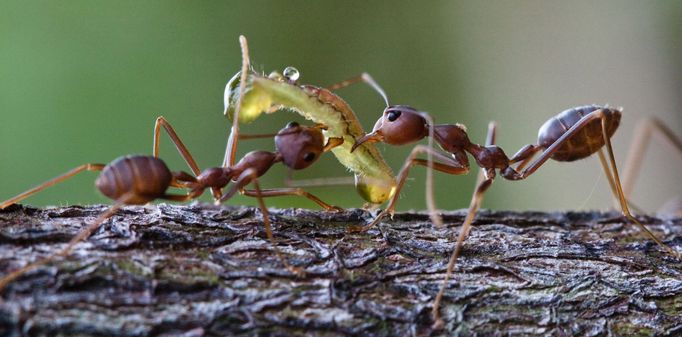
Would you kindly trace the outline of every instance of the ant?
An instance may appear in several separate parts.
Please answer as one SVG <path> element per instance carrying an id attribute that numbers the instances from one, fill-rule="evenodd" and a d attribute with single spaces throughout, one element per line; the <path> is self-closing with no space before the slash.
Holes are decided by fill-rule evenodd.
<path id="1" fill-rule="evenodd" d="M 268 211 L 262 198 L 267 197 L 287 195 L 298 195 L 310 199 L 328 211 L 341 210 L 324 202 L 315 196 L 299 188 L 261 189 L 257 179 L 263 175 L 276 163 L 281 162 L 291 169 L 297 170 L 306 168 L 316 161 L 322 154 L 341 144 L 342 138 L 329 138 L 325 145 L 322 133 L 324 126 L 318 125 L 311 127 L 302 126 L 293 121 L 275 135 L 276 152 L 260 151 L 249 152 L 235 165 L 228 167 L 217 167 L 205 169 L 198 177 L 182 171 L 172 172 L 161 159 L 152 156 L 138 155 L 120 157 L 108 164 L 85 164 L 27 191 L 0 204 L 0 210 L 16 203 L 48 187 L 63 181 L 83 171 L 102 171 L 94 184 L 102 194 L 114 200 L 113 205 L 93 222 L 71 239 L 65 248 L 58 252 L 15 271 L 0 279 L 0 291 L 13 280 L 25 273 L 49 262 L 56 257 L 69 255 L 75 245 L 88 237 L 108 218 L 124 205 L 142 205 L 158 199 L 182 202 L 194 199 L 202 195 L 206 188 L 221 189 L 233 181 L 234 185 L 215 202 L 224 203 L 238 192 L 257 198 L 267 236 L 270 241 L 277 256 L 288 270 L 298 275 L 304 272 L 300 269 L 289 265 L 277 247 L 270 225 Z M 166 192 L 169 187 L 188 189 L 188 194 L 170 194 Z M 246 190 L 245 186 L 252 182 L 255 190 Z"/>
<path id="2" fill-rule="evenodd" d="M 448 263 L 445 278 L 434 301 L 432 315 L 436 326 L 441 326 L 439 307 L 447 284 L 484 194 L 493 182 L 497 172 L 507 180 L 524 180 L 550 159 L 569 162 L 581 159 L 597 153 L 612 191 L 617 198 L 624 216 L 638 226 L 665 250 L 678 259 L 682 259 L 682 255 L 661 241 L 631 214 L 619 177 L 610 140 L 619 125 L 622 110 L 607 106 L 589 105 L 568 109 L 551 118 L 540 127 L 537 144 L 529 144 L 523 147 L 510 158 L 495 143 L 496 125 L 490 124 L 485 147 L 469 141 L 465 126 L 460 124 L 443 124 L 435 125 L 427 120 L 424 113 L 403 105 L 394 105 L 386 108 L 371 132 L 356 140 L 353 149 L 367 142 L 383 142 L 393 145 L 402 145 L 416 142 L 430 135 L 446 153 L 436 150 L 429 146 L 417 145 L 407 158 L 398 175 L 396 191 L 386 208 L 368 225 L 362 229 L 368 229 L 375 225 L 387 214 L 393 214 L 398 195 L 412 165 L 422 165 L 443 172 L 456 175 L 468 174 L 470 166 L 467 154 L 472 156 L 482 172 L 474 192 L 454 250 Z M 434 158 L 433 164 L 415 157 L 420 153 L 426 153 Z M 608 163 L 602 149 L 605 145 L 608 155 Z M 431 201 L 427 200 L 430 210 L 435 208 Z M 539 157 L 530 163 L 539 152 Z M 431 212 L 432 217 L 440 218 Z"/>
<path id="3" fill-rule="evenodd" d="M 114 201 L 111 207 L 101 214 L 90 224 L 73 237 L 63 249 L 6 275 L 0 279 L 0 291 L 10 282 L 27 272 L 48 263 L 57 257 L 69 255 L 75 245 L 88 237 L 107 219 L 123 206 L 145 204 L 158 199 L 162 199 L 181 202 L 191 200 L 201 196 L 206 189 L 212 189 L 216 203 L 225 202 L 238 192 L 257 198 L 267 236 L 278 258 L 287 269 L 297 275 L 302 275 L 304 270 L 289 265 L 277 247 L 270 225 L 268 211 L 263 200 L 264 197 L 295 195 L 306 197 L 329 211 L 338 211 L 340 208 L 327 204 L 317 197 L 299 188 L 261 189 L 257 179 L 263 175 L 276 163 L 281 162 L 291 169 L 298 170 L 306 168 L 312 164 L 324 153 L 344 143 L 341 137 L 327 137 L 327 142 L 322 132 L 328 128 L 320 123 L 310 127 L 302 126 L 295 122 L 291 122 L 274 135 L 277 152 L 255 151 L 247 153 L 238 163 L 228 166 L 209 168 L 202 172 L 174 130 L 162 117 L 157 119 L 154 134 L 154 156 L 138 155 L 120 157 L 108 164 L 84 164 L 16 196 L 0 204 L 0 211 L 46 188 L 66 180 L 83 171 L 102 171 L 94 184 L 100 192 Z M 172 172 L 162 160 L 158 158 L 158 142 L 160 126 L 164 126 L 181 154 L 192 170 L 194 175 L 181 171 Z M 171 187 L 189 190 L 186 194 L 171 194 L 166 191 Z M 248 51 L 243 43 L 243 69 L 248 68 Z M 234 185 L 223 195 L 221 190 L 232 181 Z M 245 187 L 252 182 L 255 190 L 246 190 Z M 240 98 L 237 102 L 239 111 Z"/>

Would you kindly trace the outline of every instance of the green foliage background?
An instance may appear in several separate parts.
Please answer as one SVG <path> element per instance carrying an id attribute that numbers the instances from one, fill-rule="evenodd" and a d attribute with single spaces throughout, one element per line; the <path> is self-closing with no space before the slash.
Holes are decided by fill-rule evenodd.
<path id="1" fill-rule="evenodd" d="M 682 135 L 682 70 L 682 4 L 678 1 L 641 2 L 635 1 L 570 2 L 552 1 L 484 2 L 282 1 L 2 1 L 0 9 L 0 200 L 85 162 L 108 162 L 122 154 L 151 153 L 152 129 L 155 118 L 163 114 L 173 124 L 203 168 L 221 163 L 229 122 L 222 114 L 224 84 L 240 67 L 239 34 L 249 37 L 253 66 L 267 73 L 293 64 L 302 72 L 301 82 L 325 86 L 365 71 L 370 72 L 389 94 L 392 104 L 410 104 L 430 113 L 441 123 L 466 123 L 472 139 L 482 142 L 488 120 L 499 122 L 498 142 L 510 155 L 523 145 L 535 141 L 538 128 L 546 119 L 564 109 L 583 104 L 606 103 L 626 107 L 623 125 L 614 139 L 619 162 L 623 162 L 635 122 L 645 116 L 657 116 Z M 504 209 L 558 209 L 605 208 L 610 206 L 608 187 L 600 174 L 597 159 L 570 164 L 550 163 L 526 182 L 497 181 L 487 196 L 485 207 Z M 633 198 L 647 210 L 655 210 L 667 199 L 682 192 L 681 158 L 666 145 L 648 154 Z M 94 173 L 87 173 L 26 201 L 38 205 L 108 202 L 93 189 Z M 437 174 L 437 202 L 444 209 L 467 207 L 475 175 L 456 177 Z M 381 99 L 362 84 L 339 92 L 354 108 L 366 130 L 371 128 L 383 107 Z M 350 186 L 310 190 L 331 203 L 346 207 L 361 207 L 363 202 Z M 398 208 L 424 208 L 423 169 L 415 169 Z M 296 178 L 333 177 L 348 175 L 330 155 L 308 171 L 296 173 Z M 298 116 L 282 113 L 264 117 L 244 128 L 245 132 L 272 132 Z M 164 135 L 161 155 L 173 169 L 187 169 Z M 399 167 L 410 148 L 381 147 L 394 170 Z M 295 198 L 273 198 L 267 204 L 278 207 L 316 207 L 308 201 Z M 264 187 L 281 186 L 285 170 L 276 166 L 264 180 Z M 255 149 L 273 149 L 272 140 L 242 142 L 239 154 Z M 250 198 L 237 197 L 230 204 L 255 204 Z"/>

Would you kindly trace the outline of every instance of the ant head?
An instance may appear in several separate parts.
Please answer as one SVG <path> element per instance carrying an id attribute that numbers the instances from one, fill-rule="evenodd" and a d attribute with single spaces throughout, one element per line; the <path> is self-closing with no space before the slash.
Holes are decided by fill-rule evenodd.
<path id="1" fill-rule="evenodd" d="M 381 141 L 393 145 L 402 145 L 418 141 L 428 135 L 428 123 L 421 113 L 411 107 L 402 105 L 388 106 L 384 111 L 382 116 L 375 124 L 372 132 L 356 140 L 351 152 L 365 142 L 376 142 Z"/>
<path id="2" fill-rule="evenodd" d="M 276 150 L 281 154 L 284 164 L 293 169 L 302 169 L 307 167 L 314 163 L 324 151 L 324 138 L 321 127 L 310 127 L 302 126 L 295 122 L 290 122 L 282 129 L 278 133 L 275 137 Z"/>

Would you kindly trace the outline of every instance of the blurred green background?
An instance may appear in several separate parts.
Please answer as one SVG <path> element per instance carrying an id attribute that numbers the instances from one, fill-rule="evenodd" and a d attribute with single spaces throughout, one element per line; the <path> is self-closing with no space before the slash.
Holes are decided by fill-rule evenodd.
<path id="1" fill-rule="evenodd" d="M 367 71 L 387 90 L 392 104 L 409 104 L 431 113 L 439 123 L 466 123 L 472 140 L 483 142 L 487 121 L 496 120 L 499 126 L 498 143 L 510 155 L 525 144 L 535 142 L 539 125 L 565 108 L 594 103 L 625 107 L 622 126 L 614 138 L 617 161 L 624 163 L 635 123 L 646 116 L 658 116 L 679 135 L 682 131 L 682 1 L 589 1 L 443 2 L 325 1 L 200 1 L 2 1 L 0 9 L 0 199 L 7 198 L 84 162 L 108 162 L 122 154 L 151 153 L 153 122 L 161 114 L 173 124 L 202 167 L 220 165 L 230 122 L 222 115 L 224 83 L 240 68 L 239 34 L 248 36 L 254 68 L 267 72 L 293 65 L 302 72 L 301 82 L 325 86 Z M 609 208 L 612 202 L 596 156 L 576 163 L 549 163 L 527 181 L 511 182 L 498 179 L 487 196 L 483 207 L 501 209 L 580 209 Z M 660 147 L 648 152 L 632 200 L 652 212 L 668 199 L 682 193 L 682 156 L 669 145 L 656 142 Z M 39 206 L 109 202 L 93 189 L 94 173 L 86 173 L 25 201 Z M 467 207 L 476 174 L 461 177 L 436 174 L 438 206 L 447 210 Z M 367 86 L 359 85 L 338 92 L 350 103 L 367 131 L 382 111 L 383 103 Z M 424 169 L 416 168 L 404 190 L 398 209 L 424 209 Z M 328 202 L 345 207 L 360 207 L 364 203 L 351 186 L 310 189 Z M 331 154 L 309 169 L 295 174 L 295 178 L 336 177 L 348 175 Z M 263 117 L 242 130 L 252 133 L 274 131 L 298 117 L 287 112 Z M 172 169 L 188 170 L 164 134 L 161 152 Z M 396 171 L 411 148 L 380 147 Z M 269 206 L 316 208 L 311 202 L 292 197 L 268 199 Z M 281 187 L 285 170 L 278 165 L 263 180 L 264 187 Z M 272 140 L 241 142 L 240 155 L 254 149 L 273 149 Z M 251 198 L 237 197 L 230 204 L 256 204 Z"/>

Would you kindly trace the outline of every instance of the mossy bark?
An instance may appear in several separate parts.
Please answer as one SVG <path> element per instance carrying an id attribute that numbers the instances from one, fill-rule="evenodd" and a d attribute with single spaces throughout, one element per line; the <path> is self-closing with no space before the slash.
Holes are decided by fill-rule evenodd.
<path id="1" fill-rule="evenodd" d="M 333 213 L 295 209 L 273 210 L 271 215 L 279 247 L 291 264 L 305 268 L 305 277 L 296 277 L 283 268 L 265 237 L 258 209 L 219 207 L 198 204 L 187 206 L 156 205 L 124 208 L 104 224 L 89 240 L 78 245 L 72 254 L 29 273 L 9 285 L 0 296 L 0 336 L 231 336 L 235 335 L 408 336 L 415 335 L 544 336 L 682 336 L 682 265 L 616 213 L 548 213 L 480 212 L 448 288 L 441 311 L 446 322 L 444 330 L 432 331 L 431 303 L 443 279 L 446 264 L 465 213 L 461 211 L 445 213 L 446 228 L 434 228 L 425 214 L 403 213 L 365 233 L 346 233 L 348 226 L 365 224 L 371 215 L 359 209 Z M 15 206 L 0 212 L 0 271 L 1 275 L 58 250 L 82 227 L 93 220 L 106 206 L 71 207 L 40 209 Z M 640 219 L 675 249 L 682 252 L 682 220 L 645 217 Z"/>

